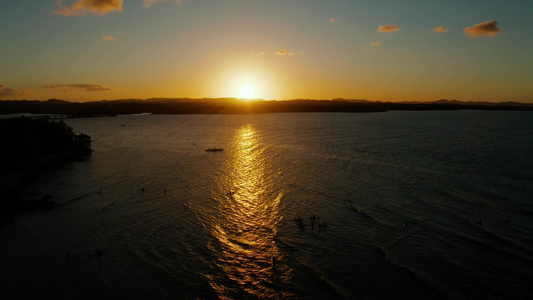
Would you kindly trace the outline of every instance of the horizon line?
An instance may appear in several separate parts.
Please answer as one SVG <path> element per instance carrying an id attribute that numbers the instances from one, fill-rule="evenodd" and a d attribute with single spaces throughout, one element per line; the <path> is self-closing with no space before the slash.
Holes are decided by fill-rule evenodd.
<path id="1" fill-rule="evenodd" d="M 124 98 L 110 99 L 88 100 L 68 100 L 56 98 L 50 98 L 45 100 L 31 99 L 18 99 L 14 100 L 6 99 L 0 99 L 0 101 L 24 101 L 33 102 L 62 101 L 72 103 L 84 103 L 110 101 L 133 100 L 141 101 L 154 100 L 235 100 L 245 102 L 268 101 L 280 101 L 278 102 L 290 101 L 354 101 L 376 103 L 434 103 L 439 102 L 444 103 L 448 102 L 463 103 L 488 103 L 492 104 L 507 103 L 527 104 L 532 105 L 533 101 L 529 102 L 507 100 L 507 101 L 472 100 L 467 100 L 447 99 L 443 98 L 436 100 L 428 100 L 424 101 L 410 100 L 395 101 L 387 100 L 372 100 L 356 98 L 335 98 L 327 99 L 305 98 L 277 99 L 250 98 L 228 97 L 204 97 L 200 98 L 186 97 L 152 97 L 148 98 Z"/>

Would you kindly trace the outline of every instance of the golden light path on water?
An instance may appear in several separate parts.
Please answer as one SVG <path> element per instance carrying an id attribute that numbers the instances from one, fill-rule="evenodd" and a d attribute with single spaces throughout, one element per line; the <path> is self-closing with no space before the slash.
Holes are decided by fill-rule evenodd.
<path id="1" fill-rule="evenodd" d="M 287 280 L 290 271 L 279 264 L 282 254 L 275 244 L 276 227 L 281 218 L 279 211 L 280 201 L 283 194 L 274 188 L 278 177 L 269 165 L 264 145 L 261 144 L 260 133 L 256 131 L 252 125 L 248 124 L 241 127 L 236 133 L 224 172 L 218 175 L 217 181 L 218 189 L 213 195 L 219 205 L 211 225 L 211 233 L 219 242 L 209 248 L 215 253 L 217 267 L 221 270 L 220 276 L 211 276 L 210 281 L 211 286 L 216 290 L 220 298 L 229 299 L 238 296 L 247 296 L 266 298 L 282 296 L 279 291 L 279 284 Z M 277 293 L 273 286 L 277 285 Z"/>

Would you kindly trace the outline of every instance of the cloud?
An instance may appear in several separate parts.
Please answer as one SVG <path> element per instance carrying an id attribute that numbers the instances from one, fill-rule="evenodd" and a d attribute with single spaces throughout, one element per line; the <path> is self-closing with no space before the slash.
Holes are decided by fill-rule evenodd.
<path id="1" fill-rule="evenodd" d="M 287 49 L 281 49 L 281 50 L 274 52 L 276 55 L 284 56 L 287 55 L 293 55 L 296 53 L 292 52 L 288 52 Z"/>
<path id="2" fill-rule="evenodd" d="M 382 44 L 378 41 L 374 42 L 373 42 L 368 45 L 372 46 L 379 46 Z"/>
<path id="3" fill-rule="evenodd" d="M 471 27 L 467 27 L 464 31 L 466 35 L 472 37 L 476 37 L 480 36 L 487 35 L 491 37 L 495 36 L 500 33 L 505 31 L 496 25 L 499 23 L 497 21 L 491 20 L 493 21 L 483 22 L 475 25 Z"/>
<path id="4" fill-rule="evenodd" d="M 259 56 L 266 55 L 266 52 L 265 51 L 257 52 L 254 51 L 250 53 L 250 56 Z"/>
<path id="5" fill-rule="evenodd" d="M 380 26 L 379 25 L 378 32 L 388 33 L 396 31 L 399 31 L 399 27 L 394 25 L 390 25 L 386 24 L 388 25 Z"/>
<path id="6" fill-rule="evenodd" d="M 443 26 L 439 26 L 431 30 L 431 32 L 438 33 L 446 33 L 450 31 L 449 29 L 443 27 Z"/>
<path id="7" fill-rule="evenodd" d="M 158 3 L 167 2 L 170 0 L 143 0 L 143 6 L 146 7 L 150 8 L 153 5 L 151 4 Z M 175 3 L 179 5 L 181 4 L 181 0 L 174 0 Z"/>
<path id="8" fill-rule="evenodd" d="M 116 40 L 118 39 L 112 36 L 108 35 L 106 36 L 104 36 L 100 39 L 103 41 L 111 41 Z"/>
<path id="9" fill-rule="evenodd" d="M 52 85 L 42 86 L 42 88 L 48 88 L 62 90 L 65 92 L 69 89 L 75 89 L 84 90 L 87 92 L 108 91 L 112 89 L 106 87 L 102 85 L 92 84 L 68 84 L 66 85 Z"/>
<path id="10" fill-rule="evenodd" d="M 62 0 L 58 0 L 56 3 L 58 7 L 58 10 L 54 11 L 55 14 L 69 16 L 78 16 L 85 15 L 88 11 L 94 15 L 100 16 L 104 15 L 113 11 L 123 11 L 123 0 L 79 0 L 77 1 L 69 7 L 62 4 Z"/>
<path id="11" fill-rule="evenodd" d="M 333 17 L 330 19 L 329 20 L 330 23 L 335 22 L 335 18 Z"/>
<path id="12" fill-rule="evenodd" d="M 7 98 L 19 96 L 27 94 L 29 94 L 31 90 L 27 89 L 18 89 L 10 88 L 6 86 L 2 85 L 0 85 L 0 98 Z"/>

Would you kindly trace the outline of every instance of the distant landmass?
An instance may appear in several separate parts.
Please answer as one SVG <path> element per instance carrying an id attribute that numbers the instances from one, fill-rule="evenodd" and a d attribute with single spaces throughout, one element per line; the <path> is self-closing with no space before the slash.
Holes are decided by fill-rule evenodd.
<path id="1" fill-rule="evenodd" d="M 348 113 L 361 112 L 381 112 L 397 110 L 412 111 L 439 110 L 498 110 L 533 111 L 533 104 L 514 102 L 501 102 L 497 103 L 485 102 L 465 102 L 443 99 L 431 102 L 390 102 L 372 101 L 357 99 L 344 99 L 320 100 L 298 99 L 278 101 L 272 100 L 260 100 L 244 101 L 234 98 L 207 98 L 201 99 L 179 98 L 151 98 L 149 99 L 127 99 L 94 101 L 81 103 L 55 99 L 40 101 L 19 100 L 15 101 L 0 101 L 0 114 L 30 113 L 35 114 L 60 114 L 77 117 L 111 116 L 109 115 L 146 113 L 157 114 L 232 114 L 265 113 L 312 112 L 344 112 Z"/>

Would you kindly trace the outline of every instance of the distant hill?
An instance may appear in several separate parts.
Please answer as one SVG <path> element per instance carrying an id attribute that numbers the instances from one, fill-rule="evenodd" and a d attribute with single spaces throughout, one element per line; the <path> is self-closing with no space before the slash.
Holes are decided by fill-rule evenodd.
<path id="1" fill-rule="evenodd" d="M 247 102 L 232 98 L 207 98 L 201 99 L 179 98 L 151 98 L 149 99 L 131 99 L 105 100 L 79 103 L 56 99 L 52 99 L 45 101 L 29 101 L 25 100 L 13 101 L 0 101 L 0 114 L 30 113 L 39 114 L 62 114 L 77 117 L 107 116 L 111 115 L 147 113 L 158 114 L 228 114 L 261 113 L 312 112 L 383 112 L 391 110 L 459 110 L 463 109 L 478 110 L 500 110 L 529 111 L 533 110 L 533 104 L 512 102 L 491 103 L 487 102 L 465 102 L 443 99 L 430 102 L 392 102 L 370 101 L 362 99 L 345 99 L 321 100 L 297 99 L 278 101 L 255 100 Z"/>

